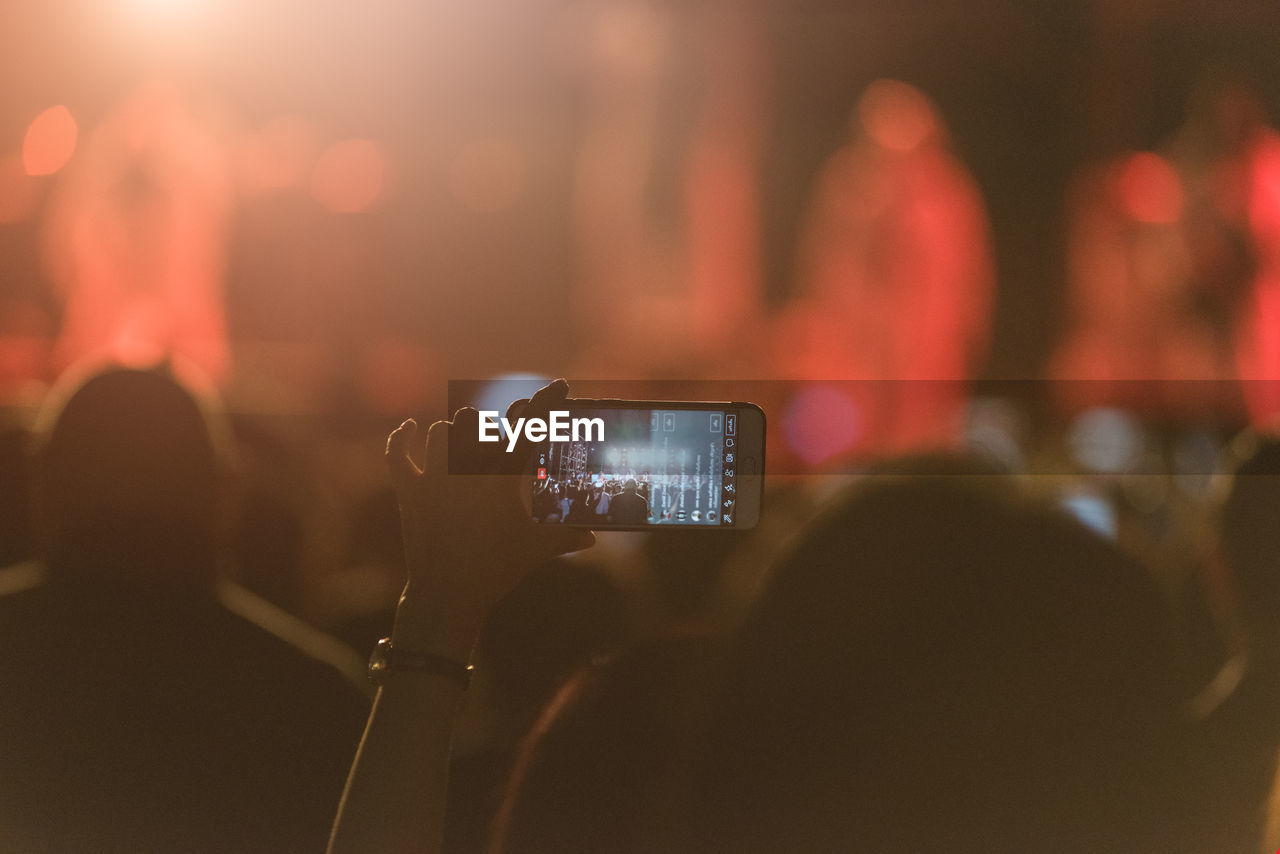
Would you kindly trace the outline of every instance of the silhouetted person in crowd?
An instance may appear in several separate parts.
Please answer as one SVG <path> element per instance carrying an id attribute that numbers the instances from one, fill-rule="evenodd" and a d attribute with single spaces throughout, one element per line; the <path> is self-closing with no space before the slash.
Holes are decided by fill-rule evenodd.
<path id="1" fill-rule="evenodd" d="M 455 739 L 451 770 L 446 852 L 483 852 L 517 744 L 561 686 L 581 666 L 618 648 L 629 630 L 624 594 L 600 567 L 554 559 L 527 576 L 490 614 L 476 648 L 477 678 L 468 707 L 468 726 Z"/>
<path id="2" fill-rule="evenodd" d="M 34 472 L 39 561 L 10 568 L 0 577 L 0 847 L 0 851 L 273 852 L 320 850 L 369 704 L 353 677 L 351 652 L 219 576 L 220 546 L 226 534 L 227 450 L 217 417 L 166 370 L 108 369 L 56 388 L 39 427 Z"/>
<path id="3" fill-rule="evenodd" d="M 637 491 L 637 482 L 633 479 L 629 479 L 624 483 L 622 491 L 611 499 L 609 510 L 610 519 L 614 524 L 637 525 L 646 523 L 649 515 L 649 505 Z"/>
<path id="4" fill-rule="evenodd" d="M 493 826 L 487 854 L 621 854 L 634 851 L 673 851 L 663 820 L 670 807 L 665 798 L 682 790 L 669 784 L 682 772 L 679 755 L 700 707 L 689 701 L 711 673 L 713 643 L 706 637 L 683 635 L 649 640 L 617 655 L 585 666 L 565 683 L 519 748 L 504 799 Z"/>
<path id="5" fill-rule="evenodd" d="M 29 492 L 30 488 L 27 462 L 24 453 L 27 437 L 24 431 L 8 427 L 0 427 L 0 566 L 28 558 L 31 545 L 29 510 L 30 504 Z"/>
<path id="6" fill-rule="evenodd" d="M 708 731 L 707 771 L 692 786 L 689 815 L 693 850 L 747 852 L 1127 852 L 1206 851 L 1173 822 L 1185 770 L 1180 760 L 1178 710 L 1168 683 L 1167 625 L 1160 601 L 1141 568 L 1073 520 L 1018 498 L 999 477 L 956 477 L 949 462 L 938 477 L 874 476 L 824 516 L 775 570 L 731 655 Z"/>
<path id="7" fill-rule="evenodd" d="M 636 799 L 612 799 L 609 791 L 586 791 L 580 804 L 623 811 L 605 828 L 594 814 L 583 814 L 584 828 L 607 833 L 600 850 L 955 852 L 1204 852 L 1217 850 L 1212 837 L 1192 837 L 1198 816 L 1182 747 L 1181 709 L 1171 689 L 1168 627 L 1161 601 L 1143 570 L 1072 518 L 1004 490 L 996 478 L 962 479 L 951 464 L 937 476 L 876 476 L 815 523 L 777 567 L 722 670 L 701 773 L 685 775 L 682 787 L 666 797 L 688 821 L 634 822 Z M 479 414 L 465 408 L 430 429 L 422 467 L 414 461 L 416 424 L 407 421 L 388 440 L 388 459 L 406 533 L 409 579 L 397 613 L 393 644 L 431 657 L 423 666 L 391 670 L 378 695 L 335 825 L 331 853 L 438 851 L 453 719 L 468 681 L 464 671 L 484 618 L 504 593 L 546 556 L 588 547 L 589 533 L 533 524 L 518 502 L 519 478 L 455 478 L 446 472 L 454 453 L 497 456 L 475 441 Z M 612 776 L 593 775 L 594 786 L 629 785 L 628 769 L 647 776 L 634 744 L 664 744 L 666 735 L 628 730 Z M 587 723 L 575 739 L 568 767 L 591 752 L 591 739 L 602 735 L 597 756 L 610 756 L 613 735 Z M 558 380 L 534 396 L 524 413 L 543 414 L 566 400 L 568 385 Z M 622 700 L 619 725 L 634 726 L 648 710 Z M 551 825 L 550 850 L 564 851 L 568 837 Z M 642 697 L 654 688 L 652 676 L 629 680 Z M 503 819 L 519 823 L 519 803 Z"/>

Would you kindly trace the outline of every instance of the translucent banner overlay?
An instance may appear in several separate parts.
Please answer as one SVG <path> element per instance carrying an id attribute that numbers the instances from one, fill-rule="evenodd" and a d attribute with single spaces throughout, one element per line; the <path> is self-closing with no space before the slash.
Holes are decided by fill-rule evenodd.
<path id="1" fill-rule="evenodd" d="M 1244 428 L 1270 419 L 1280 408 L 1280 381 L 1047 381 L 1025 380 L 982 382 L 930 380 L 569 380 L 571 399 L 609 399 L 662 402 L 747 403 L 758 405 L 766 416 L 765 473 L 771 475 L 853 474 L 867 471 L 886 459 L 935 451 L 965 455 L 956 472 L 1085 475 L 1170 475 L 1205 478 L 1222 469 L 1230 440 Z M 465 406 L 506 415 L 511 402 L 528 398 L 549 379 L 529 378 L 449 381 L 449 412 Z M 506 454 L 489 455 L 482 461 L 452 457 L 451 472 L 482 473 L 509 462 Z"/>

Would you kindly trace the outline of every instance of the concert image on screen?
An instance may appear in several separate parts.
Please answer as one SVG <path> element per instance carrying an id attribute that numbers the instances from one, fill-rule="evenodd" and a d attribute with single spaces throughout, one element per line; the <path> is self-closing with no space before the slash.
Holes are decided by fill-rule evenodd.
<path id="1" fill-rule="evenodd" d="M 734 472 L 732 449 L 726 449 L 726 414 L 732 424 L 733 415 L 722 410 L 636 409 L 575 409 L 574 417 L 599 418 L 604 422 L 603 441 L 596 431 L 575 441 L 542 443 L 536 450 L 537 463 L 534 475 L 533 516 L 538 522 L 612 526 L 676 525 L 733 526 Z"/>

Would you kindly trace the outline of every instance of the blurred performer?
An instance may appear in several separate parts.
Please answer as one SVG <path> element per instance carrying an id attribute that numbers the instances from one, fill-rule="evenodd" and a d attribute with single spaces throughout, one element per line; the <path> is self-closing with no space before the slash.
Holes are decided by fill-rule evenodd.
<path id="1" fill-rule="evenodd" d="M 153 82 L 122 102 L 95 130 L 60 186 L 49 216 L 46 237 L 51 277 L 64 302 L 63 323 L 56 350 L 58 366 L 65 366 L 84 354 L 95 353 L 133 364 L 151 362 L 167 353 L 180 355 L 220 383 L 226 377 L 228 358 L 222 287 L 231 199 L 227 163 L 217 141 L 175 88 Z"/>
<path id="2" fill-rule="evenodd" d="M 1171 162 L 1152 152 L 1129 153 L 1080 178 L 1070 193 L 1067 256 L 1070 330 L 1050 369 L 1068 405 L 1119 404 L 1149 409 L 1163 393 L 1176 393 L 1176 387 L 1161 381 L 1176 379 L 1221 379 L 1227 364 L 1215 356 L 1214 332 L 1209 323 L 1195 314 L 1190 296 L 1191 260 L 1180 226 L 1185 202 L 1181 182 Z"/>
<path id="3" fill-rule="evenodd" d="M 587 126 L 575 168 L 572 204 L 576 270 L 574 302 L 576 326 L 600 345 L 582 355 L 593 376 L 603 376 L 635 366 L 629 363 L 646 355 L 640 349 L 646 327 L 662 294 L 669 291 L 674 277 L 673 236 L 649 220 L 646 208 L 648 185 L 657 155 L 661 77 L 669 50 L 670 24 L 655 5 L 636 2 L 618 2 L 603 6 L 590 23 L 587 60 L 590 84 Z"/>
<path id="4" fill-rule="evenodd" d="M 727 345 L 744 337 L 759 315 L 760 291 L 758 168 L 763 142 L 762 30 L 759 13 L 744 3 L 695 9 L 631 0 L 616 0 L 595 11 L 587 39 L 588 118 L 575 169 L 572 205 L 575 261 L 574 316 L 587 344 L 579 356 L 583 371 L 594 376 L 641 376 L 687 370 L 691 361 L 724 367 L 727 360 L 751 350 Z M 696 32 L 698 54 L 688 52 L 689 39 L 681 30 Z"/>
<path id="5" fill-rule="evenodd" d="M 1244 381 L 1244 396 L 1253 425 L 1259 427 L 1275 427 L 1280 418 L 1280 134 L 1258 121 L 1250 129 L 1246 164 L 1248 184 L 1247 215 L 1250 236 L 1253 244 L 1255 268 L 1252 291 L 1246 297 L 1238 332 L 1237 363 L 1240 376 Z M 1256 119 L 1261 115 L 1258 109 L 1251 114 Z"/>
<path id="6" fill-rule="evenodd" d="M 863 385 L 864 432 L 863 450 L 890 451 L 948 442 L 957 432 L 965 394 L 964 384 L 985 354 L 994 276 L 985 211 L 977 186 L 962 164 L 948 152 L 944 121 L 924 93 L 904 82 L 883 79 L 866 88 L 853 117 L 851 142 L 833 154 L 821 174 L 800 243 L 798 285 L 802 299 L 782 322 L 780 363 L 793 377 L 884 381 Z"/>
<path id="7" fill-rule="evenodd" d="M 1065 385 L 1063 394 L 1071 404 L 1117 403 L 1168 412 L 1239 406 L 1241 397 L 1231 386 L 1236 379 L 1280 378 L 1280 352 L 1272 332 L 1280 322 L 1280 174 L 1280 148 L 1276 134 L 1265 127 L 1256 97 L 1243 85 L 1232 83 L 1201 86 L 1191 99 L 1187 121 L 1162 152 L 1128 153 L 1080 178 L 1069 202 L 1068 276 L 1071 293 L 1071 326 L 1051 369 L 1056 379 L 1093 381 Z M 1280 408 L 1280 399 L 1264 384 L 1246 383 L 1242 395 L 1256 424 Z M 1209 394 L 1204 384 L 1186 384 L 1182 380 L 1213 380 L 1217 393 Z"/>
<path id="8" fill-rule="evenodd" d="M 761 202 L 759 179 L 770 93 L 764 25 L 747 3 L 714 3 L 701 6 L 706 84 L 705 101 L 695 127 L 686 161 L 684 213 L 686 219 L 688 271 L 690 290 L 689 316 L 693 323 L 691 347 L 709 369 L 724 368 L 729 376 L 755 375 L 761 368 L 750 362 L 760 354 L 742 343 L 751 339 L 761 318 L 763 282 Z M 748 364 L 733 364 L 734 357 L 748 360 Z"/>

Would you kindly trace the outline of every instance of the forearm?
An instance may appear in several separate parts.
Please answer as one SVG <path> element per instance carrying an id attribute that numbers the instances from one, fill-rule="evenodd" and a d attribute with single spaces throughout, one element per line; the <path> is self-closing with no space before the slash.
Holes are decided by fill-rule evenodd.
<path id="1" fill-rule="evenodd" d="M 424 464 L 420 469 L 410 454 L 418 423 L 409 418 L 387 438 L 387 463 L 400 508 L 409 580 L 397 611 L 390 662 L 347 782 L 329 845 L 330 854 L 435 852 L 441 849 L 451 738 L 465 680 L 457 678 L 456 668 L 396 671 L 395 650 L 414 654 L 420 662 L 441 658 L 466 665 L 489 609 L 533 567 L 553 556 L 589 547 L 594 541 L 590 532 L 535 524 L 519 499 L 520 478 L 512 475 L 450 475 L 451 459 L 470 459 L 475 471 L 508 472 L 513 460 L 477 441 L 478 412 L 463 407 L 452 422 L 435 422 L 428 432 Z M 567 397 L 568 385 L 560 379 L 536 393 L 524 410 L 543 414 Z"/>
<path id="2" fill-rule="evenodd" d="M 348 780 L 331 839 L 329 854 L 352 852 L 435 852 L 441 848 L 451 739 L 463 686 L 450 676 L 426 672 L 391 673 L 378 693 Z M 399 607 L 392 639 L 395 648 L 436 654 L 467 663 L 480 621 L 457 601 L 451 604 L 442 596 L 432 596 L 430 608 L 406 594 Z"/>
<path id="3" fill-rule="evenodd" d="M 451 738 L 462 687 L 456 682 L 439 674 L 398 674 L 379 690 L 342 799 L 329 848 L 330 854 L 377 852 L 437 852 L 441 847 Z"/>

